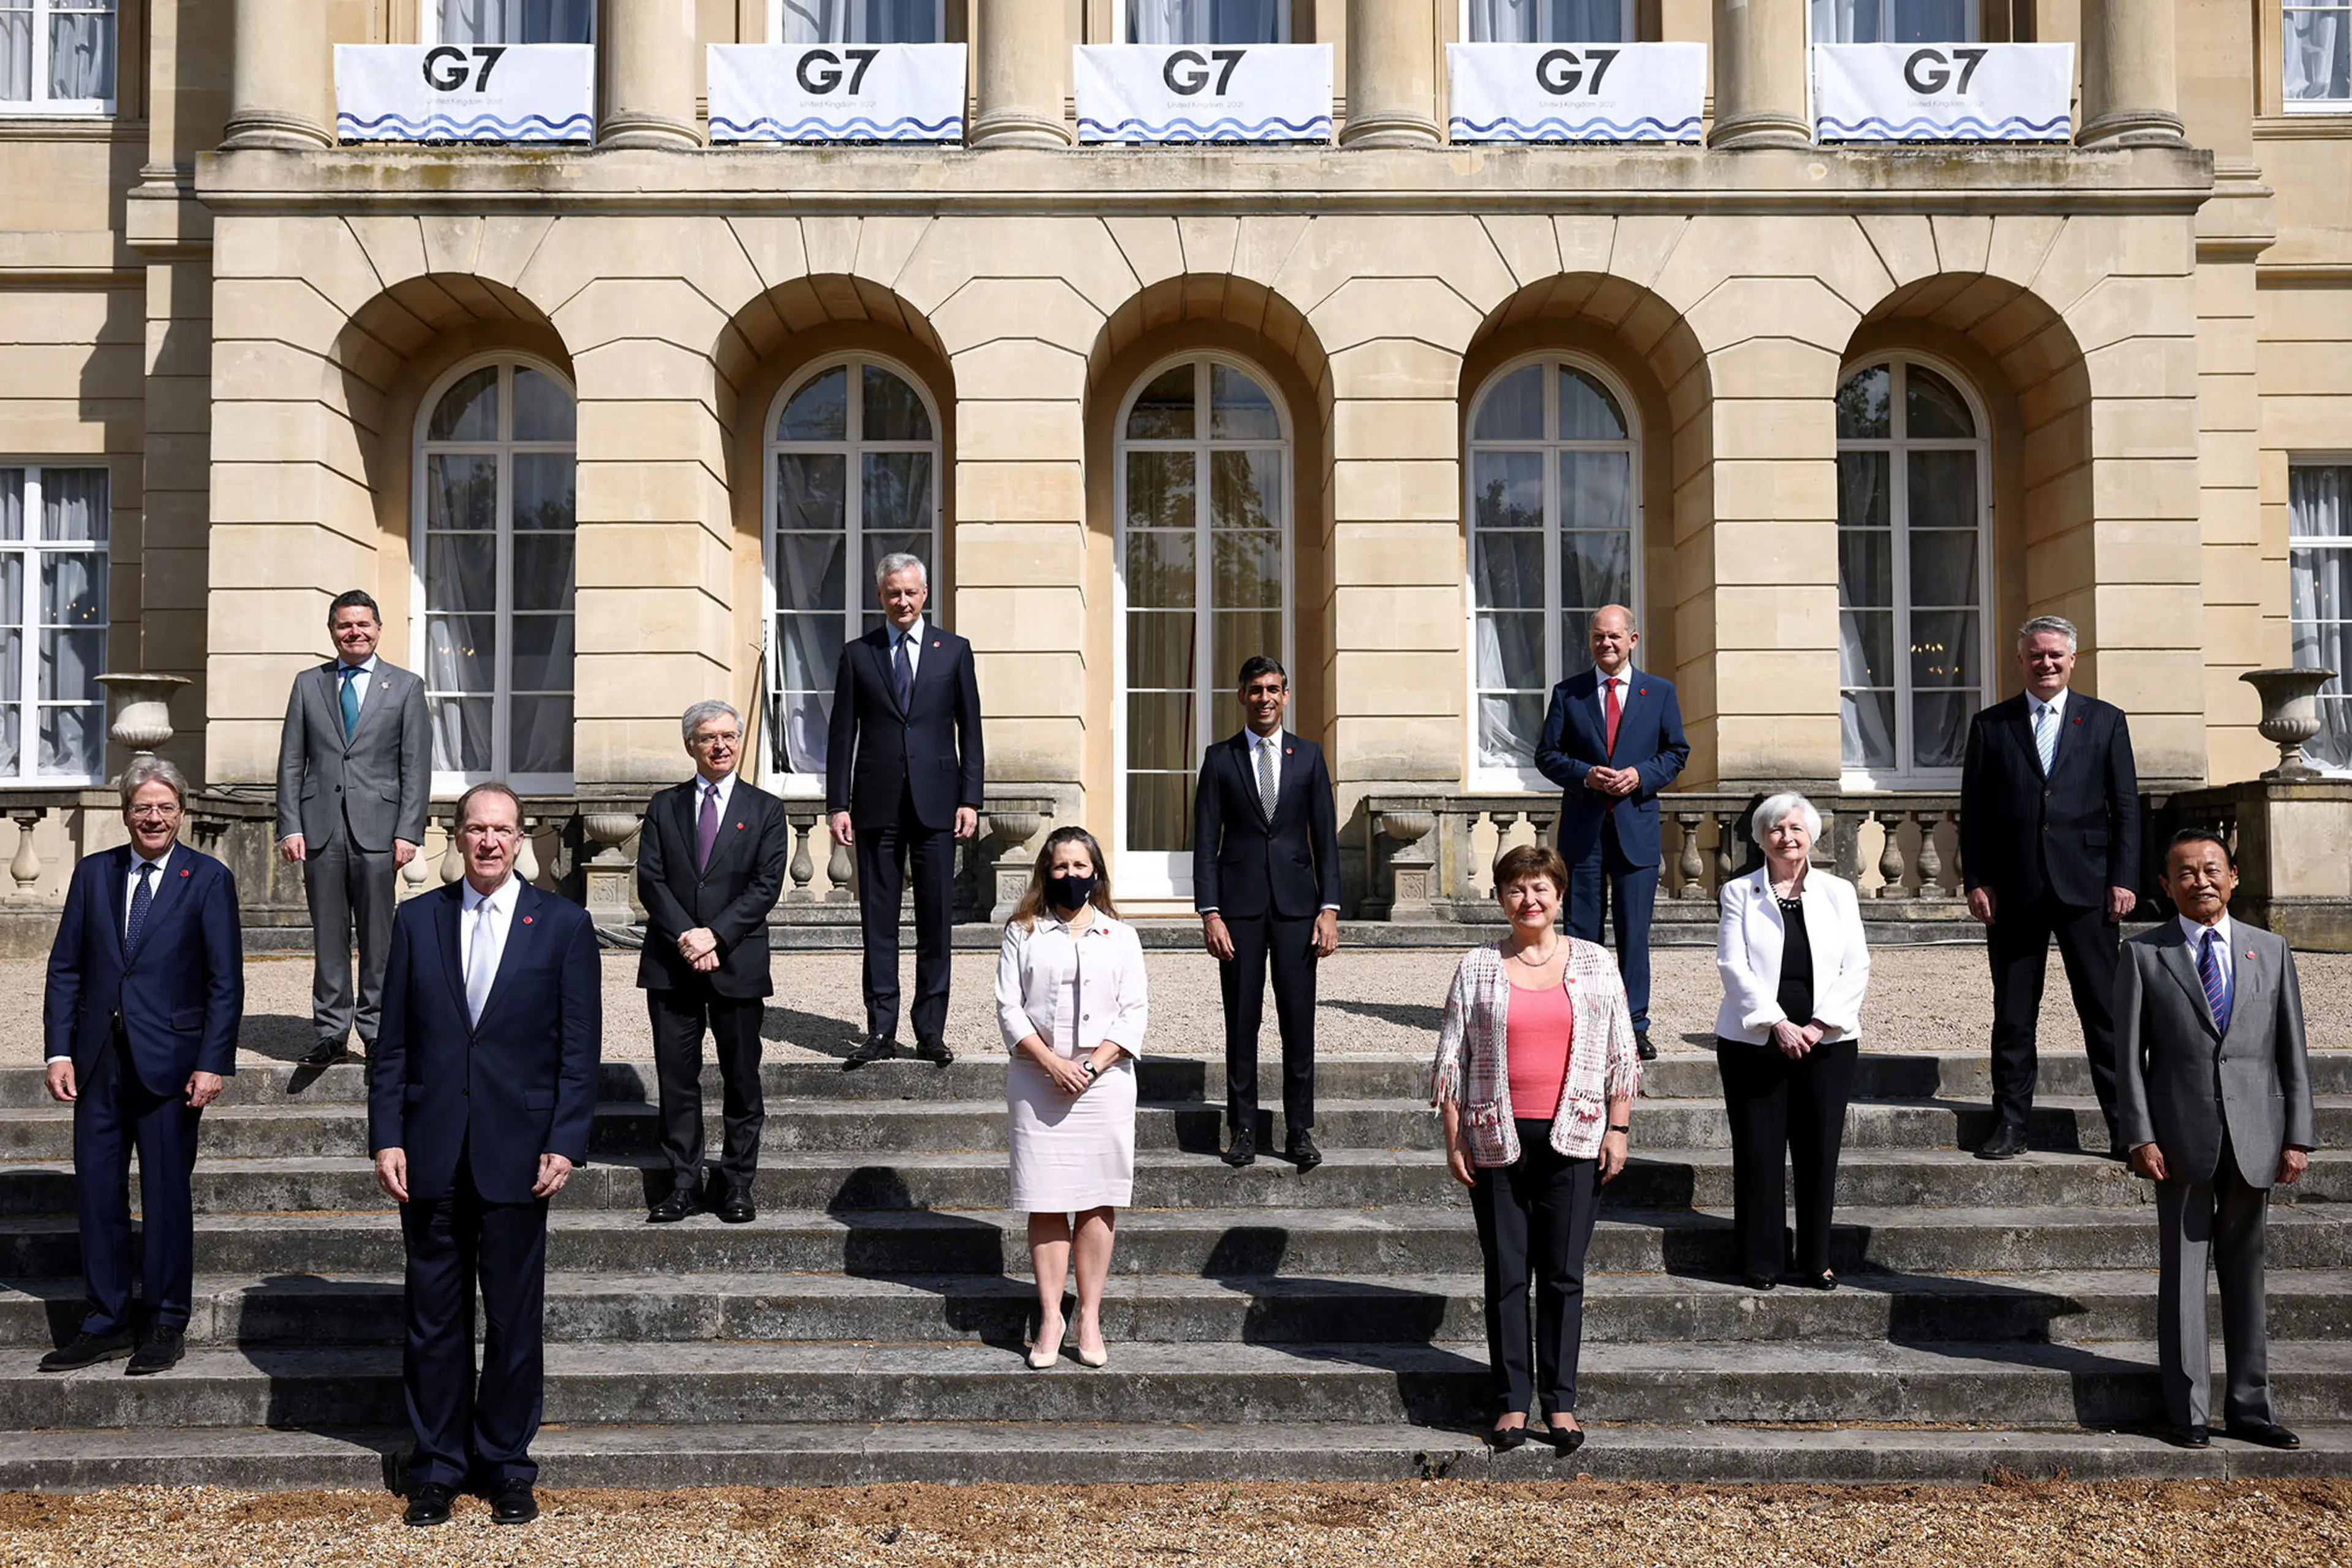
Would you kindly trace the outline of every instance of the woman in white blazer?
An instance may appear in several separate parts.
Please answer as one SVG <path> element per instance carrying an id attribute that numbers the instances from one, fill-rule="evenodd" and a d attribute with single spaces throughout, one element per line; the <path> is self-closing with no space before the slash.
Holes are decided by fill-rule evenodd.
<path id="1" fill-rule="evenodd" d="M 1028 1213 L 1027 1235 L 1039 1304 L 1039 1325 L 1027 1359 L 1032 1369 L 1045 1370 L 1058 1360 L 1064 1335 L 1063 1290 L 1076 1256 L 1077 1360 L 1090 1368 L 1108 1363 L 1099 1313 L 1113 1247 L 1116 1209 L 1131 1201 L 1137 1093 L 1135 1068 L 1147 1022 L 1147 989 L 1142 951 L 1134 929 L 1118 920 L 1103 858 L 1093 836 L 1076 826 L 1055 829 L 1039 854 L 1028 891 L 1005 928 L 994 988 L 1000 1026 L 1009 1055 L 1008 1089 L 1011 1207 Z"/>
<path id="2" fill-rule="evenodd" d="M 1721 891 L 1717 961 L 1725 994 L 1717 1022 L 1717 1050 L 1733 1142 L 1736 1255 L 1744 1282 L 1757 1289 L 1772 1289 L 1787 1263 L 1783 1151 L 1794 1171 L 1796 1219 L 1795 1270 L 1798 1281 L 1826 1291 L 1837 1284 L 1829 1262 L 1829 1237 L 1843 1122 L 1857 1062 L 1860 1019 L 1870 961 L 1853 884 L 1809 864 L 1821 825 L 1818 812 L 1801 794 L 1784 793 L 1769 797 L 1754 813 L 1750 828 L 1767 860 L 1763 868 L 1727 884 Z"/>

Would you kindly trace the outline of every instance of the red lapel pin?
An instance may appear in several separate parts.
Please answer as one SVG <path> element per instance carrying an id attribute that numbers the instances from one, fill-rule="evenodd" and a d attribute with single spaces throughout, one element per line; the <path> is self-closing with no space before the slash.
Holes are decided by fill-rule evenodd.
<path id="1" fill-rule="evenodd" d="M 747 825 L 740 821 L 736 826 L 739 831 L 745 830 Z"/>
<path id="2" fill-rule="evenodd" d="M 1642 695 L 1647 695 L 1646 689 L 1638 689 L 1637 694 Z"/>
<path id="3" fill-rule="evenodd" d="M 184 868 L 179 874 L 184 879 L 189 878 L 192 874 L 191 869 Z"/>
<path id="4" fill-rule="evenodd" d="M 532 923 L 533 917 L 526 915 L 522 917 L 522 923 L 526 925 Z"/>

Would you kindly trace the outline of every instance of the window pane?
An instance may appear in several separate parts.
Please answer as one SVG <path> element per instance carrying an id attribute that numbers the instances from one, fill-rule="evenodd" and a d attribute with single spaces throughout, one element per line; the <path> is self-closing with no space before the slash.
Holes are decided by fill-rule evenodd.
<path id="1" fill-rule="evenodd" d="M 575 527 L 575 462 L 572 454 L 519 453 L 514 456 L 513 526 L 517 531 L 558 531 L 569 532 Z"/>
<path id="2" fill-rule="evenodd" d="M 1889 476 L 1889 455 L 1882 451 L 1841 452 L 1838 456 L 1839 523 L 1842 528 L 1866 528 L 1884 529 L 1890 526 L 1891 496 Z"/>
<path id="3" fill-rule="evenodd" d="M 1883 690 L 1847 690 L 1841 696 L 1842 753 L 1844 765 L 1883 772 L 1895 769 L 1895 693 Z"/>
<path id="4" fill-rule="evenodd" d="M 1914 767 L 1920 769 L 1952 769 L 1963 765 L 1967 731 L 1978 699 L 1977 693 L 1968 691 L 1923 692 L 1913 699 Z"/>
<path id="5" fill-rule="evenodd" d="M 1874 366 L 1856 374 L 1841 387 L 1837 396 L 1837 436 L 1843 439 L 1882 439 L 1891 437 L 1891 374 L 1886 366 Z"/>
<path id="6" fill-rule="evenodd" d="M 0 540 L 16 541 L 24 538 L 24 521 L 23 510 L 26 470 L 21 468 L 0 468 Z"/>
<path id="7" fill-rule="evenodd" d="M 1973 37 L 1967 0 L 1887 0 L 1893 19 L 1888 41 L 1897 43 L 1967 42 Z"/>
<path id="8" fill-rule="evenodd" d="M 1921 365 L 1910 364 L 1906 369 L 1906 435 L 1911 438 L 1970 438 L 1976 435 L 1974 419 L 1959 393 L 1945 378 Z"/>
<path id="9" fill-rule="evenodd" d="M 1613 396 L 1596 380 L 1573 367 L 1561 366 L 1559 379 L 1559 438 L 1564 440 L 1622 439 L 1626 436 L 1626 424 Z"/>
<path id="10" fill-rule="evenodd" d="M 428 422 L 427 439 L 433 441 L 489 442 L 498 438 L 499 369 L 495 366 L 487 366 L 465 375 L 443 395 Z"/>
<path id="11" fill-rule="evenodd" d="M 433 615 L 428 616 L 425 679 L 429 689 L 439 692 L 488 694 L 494 687 L 497 638 L 497 619 L 491 615 L 461 616 Z"/>
<path id="12" fill-rule="evenodd" d="M 1237 688 L 1239 668 L 1247 658 L 1263 654 L 1283 662 L 1281 615 L 1278 609 L 1255 611 L 1220 611 L 1212 617 L 1213 649 L 1207 686 L 1230 691 Z"/>
<path id="13" fill-rule="evenodd" d="M 1186 364 L 1170 368 L 1148 385 L 1138 396 L 1128 419 L 1127 434 L 1129 439 L 1192 439 L 1195 429 L 1195 381 L 1193 365 Z"/>
<path id="14" fill-rule="evenodd" d="M 2290 534 L 2298 538 L 2336 538 L 2352 536 L 2352 467 L 2296 464 L 2290 468 L 2289 506 Z M 5 507 L 5 475 L 0 475 L 0 508 Z"/>
<path id="15" fill-rule="evenodd" d="M 1278 528 L 1283 510 L 1281 451 L 1275 449 L 1212 451 L 1212 526 L 1217 530 Z"/>
<path id="16" fill-rule="evenodd" d="M 1221 531 L 1212 536 L 1212 604 L 1217 609 L 1267 607 L 1278 609 L 1282 602 L 1280 533 L 1270 531 Z"/>
<path id="17" fill-rule="evenodd" d="M 846 540 L 843 534 L 779 533 L 775 537 L 774 552 L 775 595 L 780 610 L 831 613 L 836 624 L 835 636 L 838 640 L 840 616 L 847 606 L 845 580 Z"/>
<path id="18" fill-rule="evenodd" d="M 109 533 L 109 473 L 100 468 L 45 468 L 40 470 L 42 513 L 40 536 L 44 541 L 105 542 Z"/>
<path id="19" fill-rule="evenodd" d="M 576 414 L 572 399 L 561 384 L 537 369 L 518 366 L 514 379 L 515 406 L 513 437 L 516 441 L 572 443 L 576 437 Z"/>
<path id="20" fill-rule="evenodd" d="M 928 542 L 933 525 L 931 456 L 929 452 L 866 452 L 862 458 L 861 526 L 868 534 L 884 531 L 919 534 L 926 547 L 907 551 L 929 559 Z"/>
<path id="21" fill-rule="evenodd" d="M 1979 689 L 1981 675 L 1979 644 L 1979 618 L 1974 610 L 1963 611 L 1915 611 L 1911 622 L 1911 679 L 1915 689 L 1945 688 Z"/>
<path id="22" fill-rule="evenodd" d="M 0 626 L 16 627 L 23 626 L 23 577 L 25 562 L 22 553 L 10 552 L 0 556 Z M 14 665 L 0 672 L 0 676 L 13 680 L 16 672 Z"/>
<path id="23" fill-rule="evenodd" d="M 453 44 L 591 43 L 591 26 L 595 0 L 440 0 L 441 41 Z"/>
<path id="24" fill-rule="evenodd" d="M 101 637 L 106 626 L 106 557 L 101 553 L 47 552 L 40 552 L 40 625 L 89 632 Z M 79 690 L 52 695 L 80 697 Z"/>
<path id="25" fill-rule="evenodd" d="M 901 378 L 880 366 L 866 364 L 861 367 L 862 424 L 861 438 L 867 441 L 927 441 L 932 439 L 932 426 L 928 412 L 912 387 Z"/>
<path id="26" fill-rule="evenodd" d="M 842 615 L 836 613 L 828 615 L 792 614 L 779 616 L 778 637 L 783 688 L 788 691 L 831 692 L 844 640 Z"/>
<path id="27" fill-rule="evenodd" d="M 1971 531 L 1914 531 L 1909 536 L 1911 603 L 1916 606 L 1974 606 L 1978 601 L 1977 534 Z"/>
<path id="28" fill-rule="evenodd" d="M 100 693 L 94 678 L 104 669 L 105 633 L 101 630 L 43 630 L 37 636 L 41 660 L 36 696 L 42 700 L 89 701 Z"/>
<path id="29" fill-rule="evenodd" d="M 874 584 L 881 560 L 892 554 L 911 555 L 923 563 L 926 583 L 931 578 L 929 534 L 879 533 L 868 531 L 862 538 L 864 555 L 861 586 Z M 877 616 L 880 611 L 877 605 L 871 608 Z M 933 613 L 927 606 L 926 616 Z"/>
<path id="30" fill-rule="evenodd" d="M 1127 847 L 1139 851 L 1181 853 L 1191 849 L 1192 781 L 1191 773 L 1129 773 Z"/>
<path id="31" fill-rule="evenodd" d="M 1548 697 L 1540 693 L 1481 693 L 1477 700 L 1481 765 L 1498 768 L 1531 766 L 1540 736 Z"/>
<path id="32" fill-rule="evenodd" d="M 1848 609 L 1841 611 L 1841 685 L 1851 687 L 1893 687 L 1895 678 L 1894 653 L 1894 617 L 1890 611 L 1863 611 Z"/>
<path id="33" fill-rule="evenodd" d="M 1543 455 L 1539 452 L 1508 452 L 1475 451 L 1472 457 L 1473 489 L 1475 523 L 1479 531 L 1494 529 L 1540 529 L 1543 524 Z"/>
<path id="34" fill-rule="evenodd" d="M 488 534 L 437 534 L 427 537 L 426 598 L 428 610 L 490 614 L 496 611 L 496 541 Z"/>
<path id="35" fill-rule="evenodd" d="M 1191 769 L 1199 760 L 1192 754 L 1194 699 L 1191 691 L 1160 691 L 1157 692 L 1130 692 L 1128 697 L 1129 734 L 1127 750 L 1129 767 L 1137 769 Z"/>
<path id="36" fill-rule="evenodd" d="M 2320 732 L 2303 746 L 2304 755 L 2315 764 L 2336 771 L 2352 770 L 2352 704 L 2344 697 L 2344 674 L 2352 673 L 2352 549 L 2331 545 L 2291 547 L 2289 560 L 2291 659 L 2295 668 L 2329 668 L 2340 673 L 2322 689 Z M 2352 467 L 2296 464 L 2290 468 L 2290 533 L 2295 539 L 2341 539 L 2352 529 Z"/>
<path id="37" fill-rule="evenodd" d="M 1893 601 L 1892 535 L 1888 531 L 1841 527 L 1838 532 L 1840 565 L 1839 589 L 1842 606 L 1856 608 L 1892 608 Z"/>
<path id="38" fill-rule="evenodd" d="M 433 454 L 426 458 L 426 521 L 429 531 L 493 531 L 497 526 L 497 461 L 490 456 Z"/>
<path id="39" fill-rule="evenodd" d="M 1487 691 L 1543 689 L 1548 685 L 1544 679 L 1543 616 L 1538 613 L 1481 613 L 1476 621 L 1475 679 L 1477 689 Z"/>
<path id="40" fill-rule="evenodd" d="M 1131 530 L 1144 528 L 1193 529 L 1196 525 L 1192 453 L 1185 452 L 1147 452 L 1128 453 L 1126 467 L 1127 526 Z"/>
<path id="41" fill-rule="evenodd" d="M 1271 396 L 1253 377 L 1230 366 L 1213 363 L 1210 369 L 1212 439 L 1277 440 L 1282 437 L 1279 418 Z"/>
<path id="42" fill-rule="evenodd" d="M 569 691 L 572 684 L 574 641 L 574 617 L 569 615 L 521 615 L 513 619 L 512 685 L 516 690 Z"/>
<path id="43" fill-rule="evenodd" d="M 1189 607 L 1194 604 L 1196 590 L 1196 539 L 1192 531 L 1135 530 L 1127 538 L 1126 579 L 1129 603 L 1138 606 Z"/>
<path id="44" fill-rule="evenodd" d="M 2284 14 L 2284 88 L 2286 100 L 2305 101 L 2352 99 L 2352 9 L 2286 9 Z"/>
<path id="45" fill-rule="evenodd" d="M 433 736 L 434 765 L 438 771 L 480 773 L 491 769 L 490 731 L 493 705 L 488 697 L 466 699 L 428 698 L 428 717 Z"/>
<path id="46" fill-rule="evenodd" d="M 569 773 L 572 766 L 572 699 L 568 696 L 520 696 L 511 699 L 510 770 L 517 773 Z"/>
<path id="47" fill-rule="evenodd" d="M 781 0 L 782 23 L 777 42 L 795 45 L 892 43 L 938 43 L 938 8 L 933 0 Z"/>
<path id="48" fill-rule="evenodd" d="M 1479 530 L 1475 533 L 1472 546 L 1475 603 L 1479 609 L 1545 609 L 1544 541 L 1540 532 Z"/>
<path id="49" fill-rule="evenodd" d="M 1243 45 L 1274 43 L 1280 41 L 1280 0 L 1124 0 L 1127 41 L 1144 44 Z"/>
<path id="50" fill-rule="evenodd" d="M 1129 611 L 1128 617 L 1128 684 L 1130 689 L 1192 689 L 1196 687 L 1195 651 L 1195 616 L 1191 611 Z"/>
<path id="51" fill-rule="evenodd" d="M 793 395 L 779 417 L 776 437 L 780 441 L 824 440 L 845 440 L 847 434 L 847 368 L 836 367 L 818 375 Z"/>
<path id="52" fill-rule="evenodd" d="M 1539 440 L 1543 438 L 1543 389 L 1546 366 L 1539 363 L 1527 365 L 1491 385 L 1481 403 L 1473 433 L 1473 439 L 1499 440 Z M 1475 18 L 1479 0 L 1472 0 Z"/>
<path id="53" fill-rule="evenodd" d="M 512 542 L 513 582 L 511 591 L 511 608 L 518 612 L 569 610 L 572 606 L 574 588 L 574 542 L 567 535 L 543 534 L 518 534 Z"/>
<path id="54" fill-rule="evenodd" d="M 845 457 L 836 454 L 786 453 L 778 454 L 777 531 L 846 531 L 845 492 L 847 464 Z"/>
<path id="55" fill-rule="evenodd" d="M 116 22 L 113 0 L 52 0 L 48 98 L 59 101 L 110 100 L 114 96 L 116 75 Z"/>
<path id="56" fill-rule="evenodd" d="M 40 731 L 39 768 L 42 773 L 75 776 L 96 776 L 103 772 L 104 736 L 102 721 L 103 707 L 95 703 L 68 706 L 44 706 L 38 710 Z"/>
<path id="57" fill-rule="evenodd" d="M 1565 451 L 1560 454 L 1559 524 L 1564 529 L 1630 529 L 1632 521 L 1630 455 L 1622 451 Z"/>
<path id="58" fill-rule="evenodd" d="M 21 741 L 21 689 L 20 679 L 24 633 L 13 628 L 0 632 L 0 775 L 15 777 L 22 771 Z"/>
<path id="59" fill-rule="evenodd" d="M 1580 531 L 1564 532 L 1561 537 L 1561 604 L 1565 608 L 1596 610 L 1604 605 L 1630 603 L 1633 596 L 1630 533 Z"/>
<path id="60" fill-rule="evenodd" d="M 9 0 L 8 4 L 0 5 L 0 102 L 29 102 L 32 97 L 34 20 L 28 4 L 16 9 L 16 0 Z M 14 753 L 13 736 L 9 750 Z"/>

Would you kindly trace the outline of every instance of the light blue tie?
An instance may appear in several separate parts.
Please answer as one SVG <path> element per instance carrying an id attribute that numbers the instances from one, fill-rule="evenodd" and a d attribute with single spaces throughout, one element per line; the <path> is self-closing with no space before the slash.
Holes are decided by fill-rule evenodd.
<path id="1" fill-rule="evenodd" d="M 360 712 L 360 704 L 354 688 L 354 678 L 363 673 L 358 668 L 339 665 L 339 675 L 341 679 L 340 703 L 343 730 L 347 740 L 355 729 Z"/>
<path id="2" fill-rule="evenodd" d="M 2056 715 L 2053 709 L 2044 704 L 2037 712 L 2035 723 L 2036 745 L 2042 769 L 2046 778 L 2050 773 L 2053 764 L 2057 735 Z"/>

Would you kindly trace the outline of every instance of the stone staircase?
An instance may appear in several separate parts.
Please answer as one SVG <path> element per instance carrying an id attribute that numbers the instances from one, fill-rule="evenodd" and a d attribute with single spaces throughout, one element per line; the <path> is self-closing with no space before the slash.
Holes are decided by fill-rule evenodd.
<path id="1" fill-rule="evenodd" d="M 1337 1058 L 1319 1068 L 1321 1169 L 1303 1177 L 1277 1160 L 1236 1173 L 1217 1162 L 1222 1068 L 1163 1057 L 1143 1065 L 1136 1208 L 1123 1215 L 1107 1318 L 1111 1365 L 1030 1373 L 1019 1358 L 1032 1309 L 1020 1215 L 1003 1212 L 1002 1063 L 981 1052 L 946 1070 L 901 1060 L 847 1074 L 827 1062 L 772 1062 L 758 1222 L 645 1225 L 656 1160 L 650 1065 L 607 1064 L 591 1164 L 574 1177 L 551 1218 L 544 1479 L 551 1485 L 800 1484 L 887 1480 L 1371 1479 L 1439 1474 L 1540 1477 L 1563 1467 L 1539 1445 L 1496 1459 L 1484 1452 L 1479 1257 L 1465 1196 L 1444 1173 L 1419 1059 Z M 1842 1172 L 1837 1291 L 1752 1293 L 1727 1283 L 1730 1153 L 1712 1058 L 1679 1052 L 1649 1068 L 1633 1155 L 1592 1243 L 1581 1407 L 1595 1433 L 1574 1468 L 1638 1479 L 1979 1480 L 1993 1468 L 2090 1477 L 2352 1471 L 2352 1052 L 2315 1058 L 2322 1154 L 2270 1232 L 2272 1361 L 2283 1418 L 2305 1432 L 2305 1452 L 2279 1456 L 2224 1440 L 2200 1456 L 2155 1441 L 2155 1233 L 2145 1185 L 2095 1154 L 2067 1151 L 1990 1165 L 1961 1152 L 1989 1124 L 1982 1059 L 1865 1053 Z M 79 1317 L 68 1117 L 42 1094 L 37 1068 L 0 1069 L 0 1488 L 201 1482 L 264 1487 L 384 1484 L 406 1443 L 399 1387 L 400 1236 L 367 1164 L 361 1069 L 248 1068 L 206 1118 L 196 1182 L 199 1278 L 189 1357 L 173 1373 L 132 1381 L 115 1364 L 46 1378 L 32 1364 Z M 2104 1135 L 2079 1058 L 2046 1062 L 2036 1143 L 2075 1152 Z"/>

